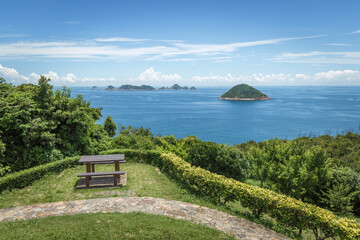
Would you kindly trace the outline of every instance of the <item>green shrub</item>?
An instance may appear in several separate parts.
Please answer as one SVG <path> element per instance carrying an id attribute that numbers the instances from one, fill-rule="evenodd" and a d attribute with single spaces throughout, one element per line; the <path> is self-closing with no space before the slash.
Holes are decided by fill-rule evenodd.
<path id="1" fill-rule="evenodd" d="M 206 142 L 195 139 L 190 139 L 185 141 L 184 147 L 187 152 L 186 161 L 193 165 L 198 166 L 213 172 L 241 181 L 243 181 L 249 177 L 250 173 L 250 162 L 245 154 L 242 153 L 239 149 L 225 145 L 220 145 L 213 142 Z"/>
<path id="2" fill-rule="evenodd" d="M 341 185 L 346 186 L 349 190 L 345 195 L 350 197 L 351 201 L 350 205 L 352 209 L 352 211 L 355 215 L 360 216 L 360 174 L 350 168 L 346 167 L 339 167 L 334 170 L 332 174 L 332 178 L 330 184 L 333 190 L 336 186 Z"/>
<path id="3" fill-rule="evenodd" d="M 125 157 L 126 161 L 132 161 L 136 162 L 145 163 L 157 166 L 162 167 L 161 155 L 163 151 L 152 150 L 148 150 L 128 149 L 111 149 L 113 150 L 109 150 L 100 152 L 100 154 L 105 154 L 103 155 L 112 154 L 125 154 Z"/>
<path id="4" fill-rule="evenodd" d="M 27 186 L 31 184 L 45 175 L 51 173 L 60 172 L 65 169 L 73 166 L 77 164 L 80 157 L 72 157 L 70 158 L 66 158 L 62 160 L 56 161 L 43 165 L 38 166 L 28 169 L 10 174 L 0 178 L 0 192 L 17 188 L 22 188 Z"/>

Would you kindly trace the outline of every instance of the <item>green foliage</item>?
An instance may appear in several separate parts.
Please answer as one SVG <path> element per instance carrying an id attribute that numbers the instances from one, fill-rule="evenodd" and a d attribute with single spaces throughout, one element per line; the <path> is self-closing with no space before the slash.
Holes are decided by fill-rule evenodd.
<path id="1" fill-rule="evenodd" d="M 341 184 L 335 185 L 326 193 L 324 194 L 325 198 L 323 198 L 323 201 L 334 211 L 344 213 L 349 213 L 352 209 L 353 207 L 351 202 L 353 201 L 356 195 L 360 193 L 360 191 L 354 192 L 351 191 L 351 187 L 343 184 L 344 183 L 339 183 Z"/>
<path id="2" fill-rule="evenodd" d="M 333 159 L 335 165 L 345 167 L 349 167 L 358 172 L 360 172 L 360 134 L 350 131 L 345 134 L 339 134 L 335 137 L 328 135 L 324 135 L 317 137 L 299 137 L 294 140 L 286 140 L 290 142 L 295 142 L 299 143 L 304 144 L 306 149 L 316 146 L 320 147 L 327 152 L 329 156 Z M 253 141 L 248 141 L 250 142 L 240 144 L 237 147 L 244 151 L 248 151 L 252 146 L 256 146 L 261 148 L 264 144 L 264 142 L 257 143 Z"/>
<path id="3" fill-rule="evenodd" d="M 350 186 L 350 193 L 342 193 L 346 196 L 354 196 L 350 200 L 352 211 L 355 215 L 360 216 L 360 193 L 350 194 L 354 192 L 360 191 L 360 173 L 359 175 L 360 165 L 360 135 L 353 132 L 348 132 L 344 135 L 338 135 L 334 137 L 327 135 L 312 138 L 308 137 L 303 137 L 292 140 L 280 140 L 276 139 L 257 143 L 252 141 L 238 145 L 237 147 L 248 154 L 251 158 L 254 164 L 252 172 L 254 178 L 260 181 L 261 185 L 306 201 L 317 204 L 320 206 L 328 206 L 331 210 L 330 202 L 322 199 L 329 199 L 328 193 L 332 192 L 335 197 L 334 186 L 341 184 L 345 187 Z M 288 191 L 289 187 L 295 190 L 297 185 L 299 186 L 298 191 Z M 297 184 L 300 179 L 305 180 Z M 291 153 L 296 149 L 295 154 Z M 286 146 L 291 150 L 286 150 Z M 299 164 L 298 168 L 295 164 Z M 288 166 L 284 165 L 285 162 Z"/>
<path id="4" fill-rule="evenodd" d="M 28 84 L 23 84 L 16 87 L 6 83 L 4 79 L 0 79 L 0 89 L 2 90 L 0 96 L 0 136 L 7 136 L 1 138 L 0 145 L 0 163 L 11 168 L 12 171 L 17 171 L 60 159 L 66 156 L 72 156 L 80 154 L 93 154 L 100 150 L 106 149 L 107 143 L 110 139 L 102 126 L 94 123 L 101 117 L 100 109 L 91 108 L 89 102 L 84 101 L 80 95 L 75 98 L 70 98 L 70 90 L 64 87 L 62 90 L 53 91 L 53 86 L 49 84 L 50 80 L 42 76 L 39 80 L 38 85 Z"/>
<path id="5" fill-rule="evenodd" d="M 60 172 L 65 169 L 78 164 L 79 157 L 72 157 L 42 165 L 38 166 L 32 168 L 6 175 L 0 179 L 0 192 L 6 190 L 10 190 L 16 188 L 22 188 L 27 186 L 31 184 L 45 175 L 49 173 Z"/>
<path id="6" fill-rule="evenodd" d="M 235 86 L 221 96 L 221 98 L 256 98 L 267 97 L 267 96 L 258 90 L 246 84 L 240 84 Z"/>
<path id="7" fill-rule="evenodd" d="M 213 142 L 204 142 L 194 138 L 183 139 L 184 144 L 183 148 L 187 151 L 186 159 L 189 163 L 203 168 L 216 173 L 242 181 L 248 178 L 250 174 L 250 162 L 246 156 L 236 148 L 225 145 L 219 145 Z"/>
<path id="8" fill-rule="evenodd" d="M 335 169 L 332 174 L 332 178 L 330 183 L 331 187 L 330 189 L 334 189 L 337 186 L 341 185 L 348 189 L 348 190 L 349 191 L 344 193 L 345 197 L 350 197 L 351 208 L 353 213 L 358 216 L 360 216 L 360 174 L 357 172 L 347 167 L 341 167 Z"/>
<path id="9" fill-rule="evenodd" d="M 136 128 L 131 127 L 133 126 L 128 126 L 126 129 L 123 125 L 120 130 L 120 134 L 112 140 L 111 147 L 114 148 L 123 148 L 140 149 L 144 149 L 148 150 L 157 148 L 154 142 L 154 138 L 149 128 L 142 128 L 144 127 Z"/>
<path id="10" fill-rule="evenodd" d="M 116 133 L 116 128 L 117 130 L 116 124 L 114 123 L 112 118 L 110 117 L 112 116 L 107 116 L 104 123 L 104 128 L 106 132 L 107 132 L 110 137 L 114 137 Z"/>
<path id="11" fill-rule="evenodd" d="M 358 239 L 360 236 L 360 225 L 355 221 L 344 218 L 339 218 L 329 211 L 274 192 L 269 190 L 245 184 L 208 171 L 197 167 L 195 167 L 173 154 L 169 153 L 161 155 L 162 161 L 162 168 L 176 178 L 180 180 L 189 187 L 209 197 L 216 199 L 220 202 L 234 201 L 238 200 L 243 205 L 249 208 L 256 214 L 267 213 L 278 221 L 291 227 L 295 227 L 301 230 L 308 229 L 312 229 L 317 239 L 323 239 L 338 236 L 342 239 Z"/>
<path id="12" fill-rule="evenodd" d="M 0 162 L 0 177 L 4 176 L 6 173 L 11 172 L 11 168 L 8 166 L 3 166 Z"/>
<path id="13" fill-rule="evenodd" d="M 321 148 L 317 147 L 306 149 L 304 145 L 298 142 L 288 142 L 275 139 L 263 142 L 262 148 L 254 147 L 249 151 L 249 155 L 252 160 L 254 165 L 253 172 L 253 177 L 258 180 L 267 187 L 281 193 L 313 203 L 319 202 L 321 191 L 327 189 L 329 181 L 331 178 L 331 160 Z"/>

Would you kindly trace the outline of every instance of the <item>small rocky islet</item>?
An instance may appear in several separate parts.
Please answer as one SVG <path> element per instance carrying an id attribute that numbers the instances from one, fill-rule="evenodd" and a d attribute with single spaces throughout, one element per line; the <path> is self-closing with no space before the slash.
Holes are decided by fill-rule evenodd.
<path id="1" fill-rule="evenodd" d="M 115 86 L 110 85 L 104 90 L 111 91 L 115 91 L 113 90 L 122 91 L 127 91 L 146 90 L 188 90 L 188 89 L 192 90 L 196 90 L 196 88 L 195 87 L 191 87 L 185 86 L 183 87 L 177 84 L 172 85 L 174 86 L 168 87 L 155 88 L 153 87 L 148 85 L 134 86 L 136 85 L 125 84 L 127 85 L 123 85 L 118 88 L 113 87 Z M 97 86 L 95 86 L 91 88 L 93 89 L 100 90 Z"/>
<path id="2" fill-rule="evenodd" d="M 270 98 L 266 95 L 253 87 L 246 84 L 240 84 L 233 87 L 228 91 L 222 95 L 221 95 L 219 99 L 222 100 L 243 101 L 265 100 L 272 100 L 272 98 Z"/>

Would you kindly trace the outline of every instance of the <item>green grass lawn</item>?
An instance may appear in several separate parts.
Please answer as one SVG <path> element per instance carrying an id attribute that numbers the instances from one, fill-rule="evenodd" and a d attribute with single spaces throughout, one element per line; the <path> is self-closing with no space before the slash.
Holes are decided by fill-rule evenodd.
<path id="1" fill-rule="evenodd" d="M 152 215 L 141 213 L 97 213 L 95 214 L 82 214 L 70 216 L 50 217 L 39 219 L 35 219 L 24 221 L 19 221 L 0 223 L 0 239 L 9 240 L 16 239 L 34 239 L 38 240 L 43 239 L 115 239 L 180 239 L 178 240 L 187 239 L 235 239 L 232 237 L 222 232 L 199 224 L 195 224 L 184 220 L 179 220 L 163 216 Z"/>
<path id="2" fill-rule="evenodd" d="M 65 170 L 59 174 L 52 174 L 44 177 L 30 186 L 23 189 L 15 189 L 11 191 L 6 191 L 0 194 L 0 208 L 50 202 L 67 201 L 82 199 L 103 198 L 107 197 L 140 196 L 163 198 L 195 203 L 201 205 L 213 206 L 213 204 L 209 203 L 198 196 L 190 193 L 184 188 L 174 181 L 170 179 L 153 166 L 140 163 L 129 162 L 121 165 L 121 171 L 128 171 L 127 178 L 127 185 L 122 187 L 116 188 L 84 189 L 76 190 L 75 186 L 78 180 L 77 174 L 85 171 L 85 166 L 79 166 Z M 114 165 L 100 165 L 96 167 L 96 171 L 113 171 Z"/>

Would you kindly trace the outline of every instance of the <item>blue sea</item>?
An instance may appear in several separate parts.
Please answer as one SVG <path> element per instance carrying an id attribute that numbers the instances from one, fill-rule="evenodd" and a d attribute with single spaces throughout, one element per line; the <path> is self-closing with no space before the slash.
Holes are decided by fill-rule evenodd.
<path id="1" fill-rule="evenodd" d="M 325 134 L 335 135 L 350 130 L 359 131 L 360 121 L 360 87 L 267 87 L 255 87 L 270 97 L 272 101 L 222 101 L 217 98 L 229 89 L 229 87 L 200 87 L 195 90 L 132 91 L 104 91 L 93 90 L 89 87 L 72 87 L 72 97 L 82 93 L 85 100 L 90 101 L 93 108 L 103 108 L 101 124 L 109 114 L 118 125 L 150 128 L 155 135 L 174 135 L 178 138 L 194 135 L 203 140 L 229 144 L 238 144 L 252 140 L 261 141 L 277 137 L 283 139 L 293 139 L 299 136 L 315 136 Z"/>

